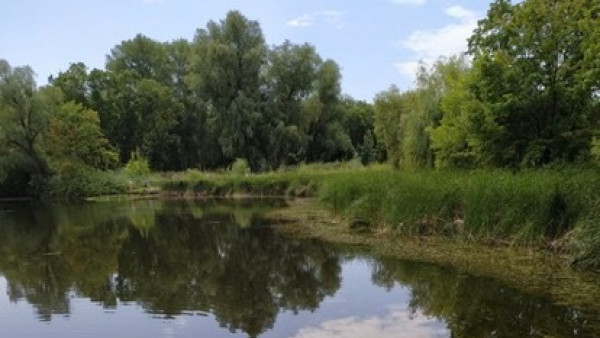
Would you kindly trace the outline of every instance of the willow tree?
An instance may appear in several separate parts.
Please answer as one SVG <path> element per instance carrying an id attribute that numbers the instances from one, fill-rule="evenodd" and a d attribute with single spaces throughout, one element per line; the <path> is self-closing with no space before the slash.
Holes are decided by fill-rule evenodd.
<path id="1" fill-rule="evenodd" d="M 21 157 L 21 163 L 30 174 L 38 176 L 47 176 L 50 172 L 48 166 L 40 148 L 40 141 L 47 126 L 50 115 L 57 110 L 58 105 L 62 100 L 62 93 L 57 88 L 47 87 L 39 90 L 35 82 L 33 70 L 28 66 L 12 68 L 5 60 L 0 60 L 0 143 L 4 148 L 4 152 L 15 154 Z"/>
<path id="2" fill-rule="evenodd" d="M 349 135 L 344 126 L 345 113 L 343 109 L 341 93 L 341 75 L 339 66 L 334 60 L 327 60 L 318 68 L 314 91 L 304 104 L 304 113 L 307 117 L 309 122 L 309 127 L 308 132 L 309 140 L 307 154 L 307 161 L 312 162 L 327 162 L 350 159 L 354 154 L 354 149 Z"/>
<path id="3" fill-rule="evenodd" d="M 205 29 L 198 29 L 194 40 L 190 62 L 190 73 L 186 80 L 195 96 L 205 103 L 213 128 L 223 155 L 230 162 L 236 158 L 246 158 L 254 168 L 258 167 L 261 156 L 256 140 L 257 130 L 262 118 L 259 89 L 261 70 L 266 61 L 267 48 L 259 22 L 246 19 L 240 12 L 234 11 L 228 13 L 225 19 L 219 22 L 210 21 Z"/>
<path id="4" fill-rule="evenodd" d="M 375 132 L 377 139 L 383 143 L 386 151 L 387 157 L 394 167 L 398 168 L 402 161 L 402 148 L 403 132 L 404 128 L 403 123 L 403 118 L 408 112 L 409 108 L 403 95 L 397 86 L 392 86 L 387 90 L 380 93 L 375 97 L 374 104 L 374 109 L 375 115 L 374 124 Z"/>
<path id="5" fill-rule="evenodd" d="M 268 51 L 267 64 L 263 79 L 266 88 L 267 104 L 265 111 L 265 122 L 262 127 L 263 135 L 267 136 L 263 146 L 271 167 L 275 168 L 282 164 L 297 164 L 305 159 L 309 141 L 308 130 L 310 122 L 303 110 L 303 105 L 314 90 L 318 70 L 322 62 L 314 47 L 308 44 L 296 45 L 286 40 L 282 45 L 276 46 Z"/>

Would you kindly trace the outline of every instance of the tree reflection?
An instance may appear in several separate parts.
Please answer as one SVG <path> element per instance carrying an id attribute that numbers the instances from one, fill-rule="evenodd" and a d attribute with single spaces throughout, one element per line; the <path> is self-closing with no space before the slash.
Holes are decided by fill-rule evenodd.
<path id="1" fill-rule="evenodd" d="M 149 312 L 170 317 L 189 311 L 212 313 L 221 325 L 232 331 L 242 330 L 251 336 L 256 336 L 273 326 L 280 310 L 315 310 L 326 296 L 333 295 L 340 286 L 340 261 L 335 251 L 318 242 L 310 241 L 294 241 L 280 238 L 244 205 L 209 205 L 193 202 L 156 202 L 141 201 L 124 206 L 106 205 L 67 207 L 35 207 L 37 214 L 26 210 L 18 211 L 0 225 L 0 272 L 6 276 L 11 301 L 25 299 L 35 307 L 43 320 L 50 320 L 53 314 L 69 314 L 69 292 L 75 292 L 107 307 L 116 307 L 119 301 L 137 302 Z"/>
<path id="2" fill-rule="evenodd" d="M 256 337 L 273 326 L 279 313 L 285 311 L 315 311 L 326 296 L 334 294 L 340 287 L 341 262 L 356 254 L 356 249 L 329 246 L 316 241 L 286 239 L 277 235 L 256 215 L 269 209 L 269 205 L 247 205 L 241 202 L 128 201 L 115 203 L 67 206 L 21 205 L 8 212 L 3 209 L 0 220 L 0 273 L 8 280 L 7 291 L 11 301 L 25 300 L 35 308 L 41 320 L 50 321 L 54 315 L 69 315 L 71 296 L 88 298 L 106 308 L 115 308 L 121 302 L 137 303 L 151 314 L 169 318 L 185 313 L 212 314 L 221 326 Z M 455 337 L 594 336 L 599 332 L 597 313 L 555 305 L 543 298 L 524 295 L 493 280 L 461 275 L 452 270 L 424 264 L 404 262 L 389 258 L 373 259 L 373 283 L 389 289 L 398 283 L 406 287 L 410 295 L 409 307 L 414 312 L 444 320 Z"/>
<path id="3" fill-rule="evenodd" d="M 548 337 L 588 337 L 595 336 L 599 330 L 596 314 L 590 314 L 576 309 L 554 305 L 548 300 L 523 294 L 491 279 L 462 275 L 450 269 L 419 263 L 400 261 L 389 258 L 383 258 L 376 261 L 373 266 L 373 282 L 390 289 L 396 283 L 409 287 L 410 293 L 409 307 L 415 314 L 418 310 L 425 315 L 445 320 L 454 338 L 471 337 L 527 337 L 531 336 Z"/>

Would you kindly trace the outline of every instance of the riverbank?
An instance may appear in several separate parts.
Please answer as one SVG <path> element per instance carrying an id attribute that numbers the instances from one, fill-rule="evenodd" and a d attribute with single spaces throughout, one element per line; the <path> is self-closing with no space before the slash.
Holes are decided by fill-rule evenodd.
<path id="1" fill-rule="evenodd" d="M 381 256 L 390 256 L 398 259 L 435 264 L 455 269 L 460 273 L 500 280 L 508 286 L 533 295 L 548 297 L 555 303 L 589 309 L 598 309 L 600 305 L 600 277 L 597 273 L 581 271 L 570 268 L 570 257 L 565 254 L 558 254 L 532 247 L 480 244 L 466 239 L 444 237 L 439 235 L 421 236 L 406 236 L 385 228 L 363 229 L 352 229 L 350 222 L 314 199 L 301 199 L 290 202 L 288 207 L 269 213 L 266 217 L 275 224 L 273 228 L 279 233 L 294 238 L 311 238 L 342 245 L 351 245 Z"/>
<path id="2" fill-rule="evenodd" d="M 133 198 L 279 198 L 316 197 L 323 205 L 368 230 L 410 237 L 436 236 L 474 242 L 491 246 L 509 246 L 529 248 L 567 257 L 568 265 L 587 270 L 600 270 L 600 177 L 594 169 L 535 170 L 514 172 L 502 170 L 446 171 L 397 171 L 383 165 L 364 167 L 358 162 L 329 164 L 315 164 L 257 174 L 231 171 L 215 172 L 190 171 L 167 173 L 154 173 L 139 177 L 128 176 L 122 172 L 105 173 L 76 180 L 60 180 L 60 189 L 53 189 L 57 198 L 100 196 L 100 201 L 106 193 Z"/>
<path id="3" fill-rule="evenodd" d="M 326 206 L 354 222 L 356 226 L 409 237 L 436 236 L 466 240 L 492 246 L 500 245 L 530 248 L 568 257 L 569 264 L 582 269 L 600 270 L 600 178 L 595 170 L 543 170 L 514 172 L 498 170 L 486 171 L 426 171 L 414 172 L 396 171 L 380 166 L 372 168 L 327 167 L 323 168 L 305 167 L 300 169 L 259 174 L 205 173 L 197 172 L 179 173 L 163 176 L 156 182 L 163 196 L 197 197 L 317 197 Z"/>
<path id="4" fill-rule="evenodd" d="M 324 182 L 334 177 L 352 172 L 376 172 L 389 170 L 387 166 L 363 167 L 360 163 L 348 162 L 346 163 L 318 164 L 306 165 L 283 170 L 254 174 L 247 173 L 243 174 L 232 172 L 207 172 L 193 171 L 170 173 L 155 176 L 150 179 L 160 190 L 162 194 L 189 197 L 227 197 L 239 195 L 243 196 L 266 197 L 317 197 Z"/>

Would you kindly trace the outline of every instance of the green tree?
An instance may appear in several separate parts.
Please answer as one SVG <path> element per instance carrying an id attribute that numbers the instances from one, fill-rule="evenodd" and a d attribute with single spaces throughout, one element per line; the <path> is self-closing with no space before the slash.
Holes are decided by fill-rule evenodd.
<path id="1" fill-rule="evenodd" d="M 363 101 L 354 100 L 352 97 L 345 97 L 342 101 L 342 106 L 344 117 L 343 122 L 352 143 L 352 146 L 357 150 L 362 147 L 366 139 L 371 139 L 368 141 L 374 143 L 370 146 L 376 147 L 376 141 L 374 137 L 374 121 L 375 115 L 373 105 Z M 370 134 L 368 138 L 366 134 Z"/>
<path id="2" fill-rule="evenodd" d="M 38 90 L 34 77 L 34 71 L 29 66 L 12 68 L 6 61 L 0 59 L 0 142 L 13 152 L 22 155 L 26 166 L 25 170 L 34 175 L 45 176 L 49 174 L 49 169 L 39 147 L 39 142 L 47 126 L 49 117 L 57 110 L 59 104 L 62 100 L 62 94 L 58 88 L 46 87 Z"/>
<path id="3" fill-rule="evenodd" d="M 77 63 L 72 63 L 67 71 L 59 73 L 57 77 L 51 77 L 49 82 L 54 86 L 60 88 L 64 95 L 64 101 L 72 101 L 87 106 L 89 105 L 88 73 L 87 68 L 85 64 L 81 62 Z"/>
<path id="4" fill-rule="evenodd" d="M 318 70 L 322 62 L 314 47 L 308 44 L 296 45 L 286 40 L 282 45 L 275 47 L 268 52 L 268 62 L 263 80 L 266 84 L 267 105 L 264 112 L 264 121 L 260 129 L 265 140 L 263 147 L 269 163 L 271 167 L 275 168 L 282 164 L 297 164 L 305 159 L 308 145 L 308 131 L 309 121 L 303 111 L 303 104 L 309 96 L 313 92 Z"/>
<path id="5" fill-rule="evenodd" d="M 480 132 L 468 136 L 478 163 L 483 165 L 506 166 L 538 166 L 553 162 L 573 162 L 588 157 L 591 137 L 597 125 L 597 90 L 592 81 L 585 81 L 594 70 L 594 64 L 586 56 L 598 42 L 592 41 L 599 11 L 597 2 L 584 0 L 556 1 L 530 0 L 514 5 L 504 0 L 496 0 L 491 6 L 487 17 L 480 22 L 476 31 L 469 41 L 469 49 L 474 58 L 475 74 L 468 87 L 472 97 L 481 106 L 471 112 L 470 119 L 474 126 L 480 125 Z"/>
<path id="6" fill-rule="evenodd" d="M 236 10 L 228 13 L 225 19 L 218 23 L 213 21 L 209 22 L 206 29 L 199 29 L 196 35 L 190 64 L 191 70 L 187 80 L 195 95 L 207 104 L 207 114 L 213 125 L 212 132 L 216 133 L 222 153 L 229 162 L 236 158 L 246 158 L 255 170 L 259 164 L 259 146 L 255 140 L 257 130 L 262 118 L 259 87 L 261 69 L 265 63 L 267 50 L 261 28 L 258 22 L 249 20 Z"/>
<path id="7" fill-rule="evenodd" d="M 99 124 L 98 113 L 72 101 L 61 105 L 55 114 L 50 116 L 43 147 L 47 154 L 53 170 L 62 172 L 74 166 L 83 165 L 99 169 L 107 169 L 115 166 L 118 160 L 117 154 L 104 136 Z"/>
<path id="8" fill-rule="evenodd" d="M 374 102 L 374 111 L 375 113 L 374 128 L 377 139 L 383 143 L 386 152 L 386 156 L 395 168 L 400 167 L 402 156 L 401 148 L 403 137 L 403 124 L 403 117 L 408 111 L 405 100 L 398 87 L 394 86 L 376 95 Z"/>
<path id="9" fill-rule="evenodd" d="M 305 102 L 304 107 L 304 114 L 306 114 L 309 120 L 309 126 L 308 131 L 309 141 L 307 153 L 307 161 L 312 162 L 327 162 L 353 158 L 355 150 L 352 145 L 351 139 L 343 126 L 344 113 L 341 103 L 341 87 L 340 83 L 341 77 L 339 66 L 332 60 L 326 60 L 319 68 L 317 73 L 316 88 L 309 98 Z"/>
<path id="10" fill-rule="evenodd" d="M 372 133 L 369 129 L 364 135 L 362 144 L 360 145 L 359 152 L 361 162 L 363 165 L 367 165 L 375 161 L 377 157 L 377 151 L 374 138 Z"/>
<path id="11" fill-rule="evenodd" d="M 137 34 L 133 39 L 124 41 L 113 48 L 107 58 L 106 69 L 111 72 L 115 73 L 130 72 L 135 79 L 153 79 L 167 85 L 172 80 L 169 76 L 168 65 L 168 54 L 165 45 L 141 34 Z"/>
<path id="12" fill-rule="evenodd" d="M 185 107 L 181 101 L 183 88 L 176 88 L 175 83 L 180 84 L 183 74 L 172 75 L 181 69 L 179 55 L 169 54 L 167 46 L 142 35 L 137 35 L 134 39 L 125 41 L 113 48 L 107 60 L 107 72 L 94 71 L 90 74 L 91 102 L 98 109 L 102 126 L 108 138 L 119 150 L 121 163 L 126 163 L 135 149 L 140 149 L 144 156 L 148 157 L 153 169 L 179 169 L 175 164 L 179 163 L 177 150 L 180 143 L 180 138 L 176 131 L 177 124 L 184 123 L 181 117 Z"/>

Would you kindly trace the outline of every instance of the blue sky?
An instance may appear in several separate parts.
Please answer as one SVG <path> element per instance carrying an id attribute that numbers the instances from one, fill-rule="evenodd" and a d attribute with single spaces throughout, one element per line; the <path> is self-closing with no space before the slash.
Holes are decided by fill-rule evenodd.
<path id="1" fill-rule="evenodd" d="M 315 46 L 322 57 L 334 59 L 342 68 L 342 87 L 344 92 L 358 99 L 371 101 L 375 94 L 396 83 L 402 90 L 412 86 L 416 64 L 420 59 L 433 60 L 439 56 L 457 53 L 466 48 L 466 39 L 475 26 L 477 20 L 485 16 L 490 1 L 456 0 L 306 0 L 301 1 L 273 0 L 21 0 L 3 2 L 3 17 L 0 21 L 0 56 L 14 66 L 29 64 L 36 72 L 39 84 L 45 84 L 48 76 L 66 70 L 71 62 L 84 62 L 91 68 L 103 68 L 106 56 L 115 45 L 140 33 L 160 41 L 168 41 L 180 38 L 192 39 L 197 28 L 204 28 L 209 20 L 221 20 L 231 9 L 237 9 L 250 19 L 259 21 L 269 45 L 280 44 L 286 39 L 296 43 L 307 42 Z"/>

